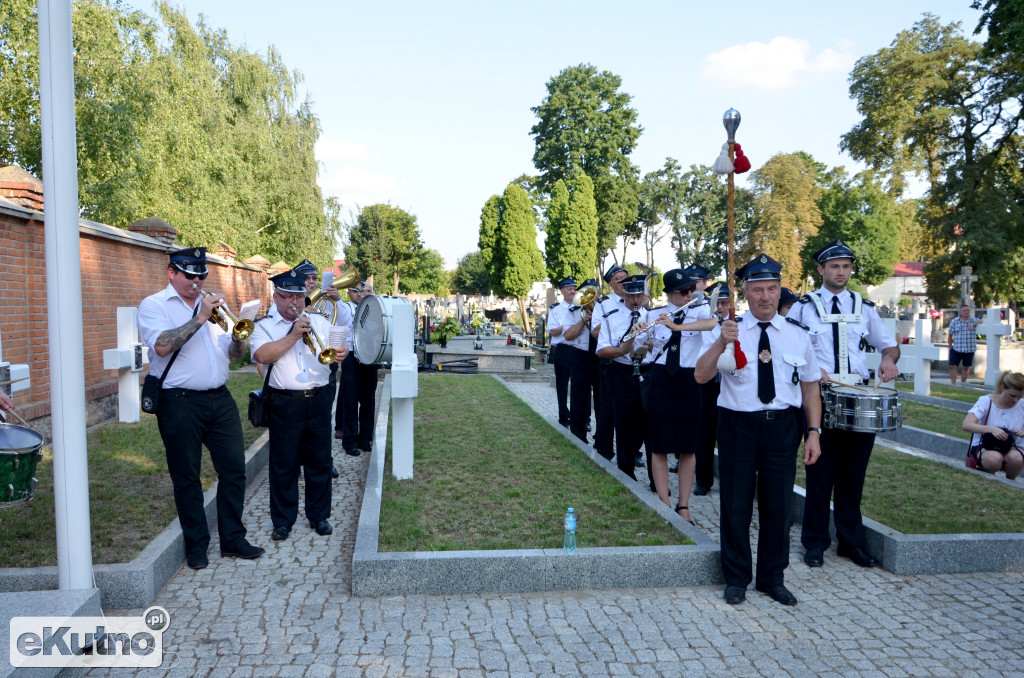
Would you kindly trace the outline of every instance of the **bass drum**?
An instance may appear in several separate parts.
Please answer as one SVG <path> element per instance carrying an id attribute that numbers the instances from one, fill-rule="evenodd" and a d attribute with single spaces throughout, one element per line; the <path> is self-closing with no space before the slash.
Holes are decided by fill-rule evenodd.
<path id="1" fill-rule="evenodd" d="M 392 360 L 392 343 L 394 338 L 393 315 L 392 309 L 398 304 L 408 304 L 408 300 L 398 297 L 370 295 L 363 298 L 357 308 L 353 319 L 352 342 L 356 360 L 365 365 L 382 364 L 390 364 Z"/>

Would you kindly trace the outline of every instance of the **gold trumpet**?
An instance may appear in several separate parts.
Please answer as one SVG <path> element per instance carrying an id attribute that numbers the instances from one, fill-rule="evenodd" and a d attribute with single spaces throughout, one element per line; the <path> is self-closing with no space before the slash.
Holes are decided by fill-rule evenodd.
<path id="1" fill-rule="evenodd" d="M 226 305 L 215 307 L 214 313 L 211 317 L 211 321 L 216 322 L 225 332 L 229 331 L 229 324 L 230 324 L 232 336 L 235 341 L 245 341 L 252 333 L 254 329 L 254 322 L 248 319 L 239 319 L 233 315 Z M 216 296 L 212 293 L 201 289 L 199 291 L 202 296 Z M 199 288 L 194 283 L 193 287 Z"/>
<path id="2" fill-rule="evenodd" d="M 312 325 L 312 320 L 309 315 L 304 312 L 301 314 L 305 316 L 311 321 L 310 332 L 303 334 L 303 340 L 321 364 L 328 365 L 334 362 L 337 353 L 336 349 L 328 347 Z"/>
<path id="3" fill-rule="evenodd" d="M 586 285 L 577 289 L 573 301 L 573 305 L 587 312 L 587 325 L 590 326 L 595 304 L 600 289 L 595 285 Z"/>
<path id="4" fill-rule="evenodd" d="M 337 304 L 334 300 L 327 296 L 325 291 L 318 289 L 309 295 L 309 302 L 316 312 L 329 320 L 333 326 L 337 316 Z M 339 275 L 331 282 L 331 286 L 340 292 L 347 289 L 360 281 L 360 276 L 357 270 L 349 264 L 344 264 L 339 271 Z"/>

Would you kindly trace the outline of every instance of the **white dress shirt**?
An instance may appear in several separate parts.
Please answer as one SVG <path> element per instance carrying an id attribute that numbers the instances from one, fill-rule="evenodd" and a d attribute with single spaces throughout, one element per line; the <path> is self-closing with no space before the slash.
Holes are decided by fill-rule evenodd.
<path id="1" fill-rule="evenodd" d="M 566 342 L 565 334 L 569 303 L 564 302 L 557 302 L 549 309 L 547 321 L 549 332 L 553 329 L 562 328 L 562 332 L 557 335 L 552 334 L 550 344 L 553 347 Z"/>
<path id="2" fill-rule="evenodd" d="M 682 331 L 678 353 L 679 367 L 694 368 L 698 358 L 703 352 L 704 336 L 711 333 L 704 331 Z M 653 338 L 654 346 L 653 352 L 656 357 L 656 364 L 665 365 L 669 357 L 669 350 L 663 350 L 671 338 L 672 333 L 671 329 L 663 325 L 655 325 L 650 333 Z M 709 304 L 705 303 L 688 308 L 685 315 L 677 324 L 691 323 L 698 320 L 710 318 Z M 681 308 L 670 303 L 666 306 L 651 310 L 648 315 L 648 321 L 653 325 L 660 316 L 666 314 L 671 315 L 675 313 Z"/>
<path id="3" fill-rule="evenodd" d="M 321 364 L 305 342 L 300 339 L 275 362 L 268 385 L 272 388 L 284 390 L 306 390 L 326 385 L 330 376 L 330 365 Z M 254 356 L 263 345 L 284 338 L 292 328 L 293 322 L 285 319 L 278 313 L 274 312 L 259 321 L 250 339 L 252 352 Z M 325 342 L 330 325 L 329 321 L 318 314 L 307 314 L 313 326 Z"/>
<path id="4" fill-rule="evenodd" d="M 609 310 L 603 320 L 598 337 L 597 351 L 607 347 L 618 347 L 623 336 L 628 333 L 633 324 L 648 322 L 648 310 L 641 307 L 638 309 L 639 315 L 636 321 L 631 321 L 632 311 L 620 301 L 615 308 Z M 648 340 L 649 334 L 644 332 L 634 338 L 633 343 L 634 349 L 638 348 Z M 627 354 L 612 359 L 613 362 L 632 366 L 632 361 Z M 653 362 L 655 356 L 654 352 L 649 350 L 642 361 L 644 364 Z"/>
<path id="5" fill-rule="evenodd" d="M 232 340 L 231 335 L 212 322 L 206 322 L 184 344 L 162 384 L 162 388 L 180 388 L 194 390 L 210 390 L 224 385 L 228 379 L 229 351 Z M 148 354 L 150 363 L 149 374 L 160 378 L 174 353 L 159 357 L 153 348 L 157 339 L 163 332 L 180 327 L 193 318 L 195 308 L 201 303 L 201 298 L 196 300 L 194 305 L 184 300 L 169 283 L 165 289 L 144 299 L 138 308 L 137 323 L 141 342 L 149 347 Z"/>

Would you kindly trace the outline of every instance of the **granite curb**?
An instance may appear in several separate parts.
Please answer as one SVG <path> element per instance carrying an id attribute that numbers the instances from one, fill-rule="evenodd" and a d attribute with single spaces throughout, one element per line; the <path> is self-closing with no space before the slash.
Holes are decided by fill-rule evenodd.
<path id="1" fill-rule="evenodd" d="M 102 607 L 108 609 L 142 608 L 149 605 L 158 593 L 185 561 L 184 541 L 179 522 L 177 517 L 130 563 L 94 565 L 94 581 L 102 595 Z M 58 574 L 56 565 L 33 568 L 10 568 L 0 570 L 0 593 L 56 590 L 58 586 Z M 269 454 L 269 433 L 265 430 L 246 451 L 246 486 L 247 492 L 267 462 Z M 216 534 L 216 483 L 204 493 L 204 506 L 211 533 Z"/>
<path id="2" fill-rule="evenodd" d="M 0 593 L 0 620 L 4 625 L 2 638 L 11 638 L 10 625 L 13 618 L 19 616 L 42 616 L 67 617 L 102 616 L 99 589 L 79 589 L 60 591 L 32 591 Z M 84 669 L 55 667 L 43 668 L 16 668 L 10 664 L 10 642 L 0 642 L 0 678 L 16 677 L 21 678 L 41 678 L 45 676 L 75 676 L 82 675 Z"/>
<path id="3" fill-rule="evenodd" d="M 387 375 L 378 412 L 376 434 L 365 487 L 352 565 L 352 595 L 359 596 L 527 592 L 548 591 L 719 585 L 723 582 L 720 566 L 720 549 L 715 541 L 677 515 L 650 493 L 636 491 L 640 486 L 605 459 L 588 448 L 550 417 L 541 415 L 547 422 L 632 491 L 637 498 L 693 541 L 694 545 L 646 547 L 580 548 L 571 556 L 558 549 L 384 553 L 378 552 L 380 511 L 391 385 Z M 504 385 L 502 377 L 491 375 Z"/>

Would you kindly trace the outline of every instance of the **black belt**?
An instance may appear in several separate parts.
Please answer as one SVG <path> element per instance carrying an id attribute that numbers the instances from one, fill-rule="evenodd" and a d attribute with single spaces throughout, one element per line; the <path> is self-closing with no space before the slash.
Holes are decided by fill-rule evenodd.
<path id="1" fill-rule="evenodd" d="M 620 370 L 629 370 L 632 374 L 633 368 L 633 364 L 624 364 L 613 360 L 610 364 L 613 367 Z M 642 363 L 639 368 L 641 373 L 646 375 L 653 367 L 654 363 Z"/>
<path id="2" fill-rule="evenodd" d="M 329 388 L 329 384 L 324 386 L 301 390 L 287 390 L 268 387 L 268 391 L 271 393 L 291 397 L 304 397 L 308 398 L 317 396 L 324 390 Z"/>
<path id="3" fill-rule="evenodd" d="M 793 415 L 796 408 L 787 408 L 780 410 L 766 410 L 749 412 L 730 410 L 732 413 L 745 418 L 760 420 L 773 420 L 782 419 Z"/>

